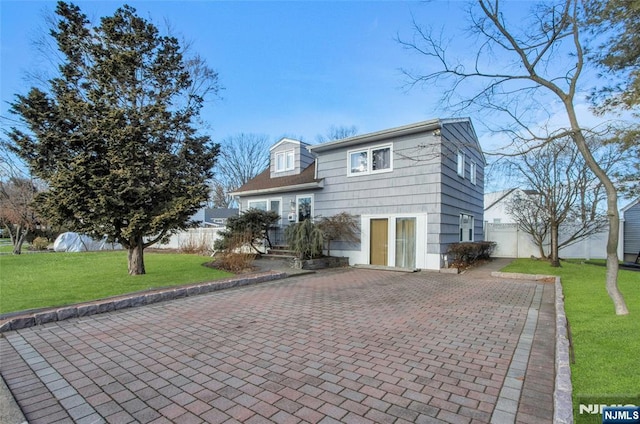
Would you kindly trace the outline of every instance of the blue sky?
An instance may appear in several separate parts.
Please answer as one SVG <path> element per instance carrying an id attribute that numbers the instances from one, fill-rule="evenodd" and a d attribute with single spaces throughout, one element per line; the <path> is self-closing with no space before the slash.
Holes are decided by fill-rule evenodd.
<path id="1" fill-rule="evenodd" d="M 423 59 L 402 48 L 396 40 L 397 35 L 411 37 L 412 15 L 422 23 L 436 26 L 463 23 L 462 2 L 346 1 L 247 2 L 243 1 L 130 1 L 141 16 L 148 18 L 162 28 L 166 19 L 176 33 L 193 43 L 192 51 L 201 55 L 219 73 L 223 98 L 206 106 L 202 116 L 209 125 L 207 131 L 215 140 L 241 133 L 267 134 L 274 141 L 284 135 L 301 138 L 314 143 L 318 134 L 325 134 L 331 126 L 356 126 L 361 134 L 429 119 L 446 116 L 436 103 L 441 93 L 417 89 L 407 90 L 400 69 L 420 66 Z M 27 70 L 44 66 L 32 42 L 44 33 L 45 12 L 55 10 L 55 1 L 1 1 L 1 112 L 3 118 L 9 117 L 7 103 L 17 93 L 26 93 L 33 83 L 24 79 Z M 122 2 L 82 1 L 75 3 L 96 23 L 101 16 L 111 15 Z"/>

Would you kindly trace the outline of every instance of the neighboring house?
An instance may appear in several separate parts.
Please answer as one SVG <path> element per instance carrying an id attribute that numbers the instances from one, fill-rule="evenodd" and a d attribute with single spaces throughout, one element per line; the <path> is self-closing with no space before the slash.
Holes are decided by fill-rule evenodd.
<path id="1" fill-rule="evenodd" d="M 239 215 L 239 208 L 205 208 L 204 212 L 205 214 L 204 225 L 210 227 L 222 228 L 226 226 L 228 218 Z"/>
<path id="2" fill-rule="evenodd" d="M 485 239 L 498 243 L 492 256 L 499 257 L 519 258 L 540 257 L 539 247 L 534 243 L 532 237 L 518 227 L 518 223 L 508 212 L 509 202 L 518 197 L 528 198 L 532 202 L 538 202 L 536 190 L 524 190 L 516 188 L 499 191 L 485 194 L 484 201 L 485 206 L 484 215 L 485 224 L 484 231 Z M 559 251 L 561 258 L 606 259 L 606 248 L 608 233 L 606 229 L 600 232 L 589 236 L 573 244 L 562 247 Z M 564 222 L 560 228 L 560 241 L 566 240 L 569 234 L 573 234 L 572 222 Z M 545 250 L 548 255 L 550 248 L 550 239 L 548 234 L 545 244 Z M 640 206 L 639 204 L 637 221 L 636 228 L 640 228 Z M 623 236 L 622 231 L 618 251 L 621 253 Z M 633 260 L 639 255 L 636 250 Z M 636 236 L 636 240 L 640 240 L 640 236 Z M 625 255 L 629 261 L 630 255 Z M 624 247 L 626 253 L 628 247 Z M 627 246 L 626 240 L 623 245 Z"/>
<path id="3" fill-rule="evenodd" d="M 640 253 L 640 197 L 626 206 L 621 211 L 621 217 L 623 221 L 623 260 L 627 262 L 636 262 Z"/>
<path id="4" fill-rule="evenodd" d="M 219 238 L 219 234 L 225 227 L 229 217 L 238 215 L 239 209 L 215 208 L 208 208 L 204 207 L 197 211 L 190 219 L 197 223 L 197 227 L 184 230 L 172 235 L 166 242 L 155 246 L 160 249 L 179 249 L 187 251 L 213 251 L 214 242 Z"/>
<path id="5" fill-rule="evenodd" d="M 199 227 L 208 227 L 221 228 L 225 227 L 229 217 L 239 215 L 239 209 L 235 208 L 208 208 L 204 207 L 197 211 L 191 218 L 191 220 L 197 222 Z"/>
<path id="6" fill-rule="evenodd" d="M 486 223 L 501 224 L 511 224 L 516 223 L 515 219 L 508 212 L 508 206 L 511 201 L 518 196 L 527 196 L 535 193 L 535 191 L 528 190 L 524 190 L 517 188 L 513 188 L 509 189 L 490 193 L 485 193 L 484 198 L 484 220 Z"/>
<path id="7" fill-rule="evenodd" d="M 361 243 L 351 244 L 343 243 L 334 250 L 332 242 L 332 254 L 348 256 L 351 264 L 368 264 L 407 268 L 438 269 L 442 267 L 448 245 L 453 242 L 483 240 L 483 192 L 485 160 L 470 119 L 437 119 L 315 145 L 308 145 L 300 141 L 284 138 L 270 149 L 270 167 L 234 192 L 241 210 L 252 208 L 277 211 L 281 216 L 280 227 L 321 216 L 332 216 L 341 212 L 348 212 L 358 217 L 361 231 Z"/>

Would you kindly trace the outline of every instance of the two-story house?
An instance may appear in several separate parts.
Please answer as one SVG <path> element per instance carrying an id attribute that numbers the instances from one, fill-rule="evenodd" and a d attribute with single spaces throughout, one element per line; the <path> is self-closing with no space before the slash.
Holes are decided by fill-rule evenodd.
<path id="1" fill-rule="evenodd" d="M 348 256 L 351 264 L 367 264 L 406 268 L 441 269 L 448 244 L 453 242 L 483 240 L 483 189 L 485 160 L 470 119 L 436 119 L 315 145 L 284 138 L 270 149 L 270 167 L 235 192 L 241 211 L 251 208 L 277 211 L 281 217 L 280 226 L 320 216 L 331 216 L 345 211 L 359 217 L 361 235 L 360 243 L 332 246 L 332 254 Z"/>

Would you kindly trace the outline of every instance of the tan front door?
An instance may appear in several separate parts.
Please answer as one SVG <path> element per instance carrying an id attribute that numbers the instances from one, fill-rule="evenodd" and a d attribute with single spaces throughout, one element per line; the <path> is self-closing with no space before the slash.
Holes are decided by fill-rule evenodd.
<path id="1" fill-rule="evenodd" d="M 372 219 L 370 223 L 371 230 L 370 247 L 370 265 L 380 265 L 387 266 L 388 248 L 388 219 Z"/>

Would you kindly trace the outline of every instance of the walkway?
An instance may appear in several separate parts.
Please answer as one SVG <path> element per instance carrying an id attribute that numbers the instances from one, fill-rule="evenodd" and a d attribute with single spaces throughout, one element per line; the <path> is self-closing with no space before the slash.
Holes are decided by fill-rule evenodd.
<path id="1" fill-rule="evenodd" d="M 340 422 L 349 423 L 551 423 L 553 414 L 554 355 L 554 284 L 504 280 L 490 277 L 490 267 L 457 275 L 426 272 L 406 273 L 357 269 L 333 270 L 97 315 L 7 332 L 0 341 L 0 372 L 30 423 L 192 423 Z"/>

